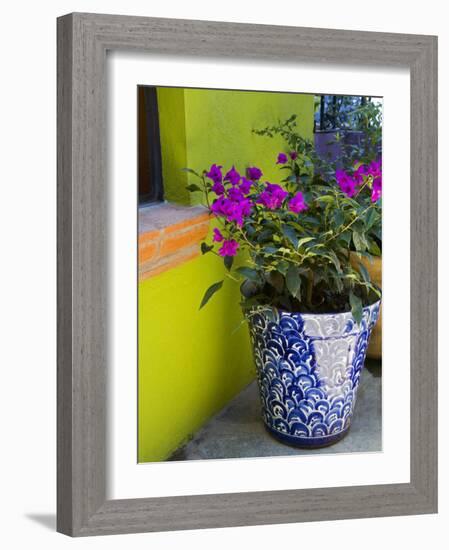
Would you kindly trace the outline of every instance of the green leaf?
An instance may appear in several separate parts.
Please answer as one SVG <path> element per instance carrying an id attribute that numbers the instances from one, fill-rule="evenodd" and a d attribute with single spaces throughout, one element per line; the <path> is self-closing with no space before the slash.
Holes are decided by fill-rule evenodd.
<path id="1" fill-rule="evenodd" d="M 224 281 L 222 280 L 210 286 L 206 291 L 201 302 L 199 309 L 201 309 L 207 304 L 210 299 L 217 291 L 221 289 L 222 286 Z"/>
<path id="2" fill-rule="evenodd" d="M 362 251 L 366 250 L 367 246 L 367 244 L 364 235 L 356 231 L 353 231 L 352 234 L 353 242 L 355 247 L 357 251 Z"/>
<path id="3" fill-rule="evenodd" d="M 316 198 L 316 201 L 323 202 L 331 203 L 335 201 L 335 199 L 333 196 L 329 195 L 324 195 Z"/>
<path id="4" fill-rule="evenodd" d="M 370 276 L 368 271 L 364 265 L 360 262 L 359 261 L 359 265 L 358 265 L 360 273 L 361 274 L 363 279 L 366 283 L 370 283 Z"/>
<path id="5" fill-rule="evenodd" d="M 224 259 L 224 264 L 227 270 L 230 271 L 232 267 L 234 259 L 234 257 L 232 256 L 225 256 Z"/>
<path id="6" fill-rule="evenodd" d="M 368 210 L 365 220 L 366 229 L 368 230 L 372 227 L 376 220 L 376 212 L 374 208 L 372 208 Z"/>
<path id="7" fill-rule="evenodd" d="M 344 221 L 344 216 L 341 210 L 335 210 L 334 215 L 334 222 L 336 227 L 338 228 L 342 226 Z"/>
<path id="8" fill-rule="evenodd" d="M 201 244 L 201 251 L 203 255 L 209 252 L 214 249 L 213 245 L 207 245 L 207 243 L 203 242 Z"/>
<path id="9" fill-rule="evenodd" d="M 186 167 L 181 169 L 183 170 L 181 171 L 187 172 L 193 174 L 198 177 L 201 178 L 201 175 L 197 173 L 197 172 L 192 169 Z"/>
<path id="10" fill-rule="evenodd" d="M 351 311 L 355 321 L 359 324 L 361 323 L 363 315 L 363 308 L 361 299 L 353 293 L 351 289 L 349 296 L 350 303 L 351 307 Z"/>
<path id="11" fill-rule="evenodd" d="M 334 284 L 337 291 L 337 292 L 342 293 L 344 288 L 343 282 L 342 281 L 339 275 L 338 275 L 333 278 L 333 280 Z"/>
<path id="12" fill-rule="evenodd" d="M 304 222 L 317 226 L 321 225 L 321 221 L 316 218 L 315 218 L 312 216 L 303 216 L 305 217 L 301 217 L 301 221 Z"/>
<path id="13" fill-rule="evenodd" d="M 342 273 L 340 272 L 342 271 L 340 261 L 336 254 L 333 250 L 329 250 L 328 255 L 329 259 L 331 260 L 335 267 L 338 273 Z"/>
<path id="14" fill-rule="evenodd" d="M 257 237 L 257 242 L 261 243 L 270 239 L 271 239 L 273 233 L 271 229 L 267 228 L 266 228 L 259 233 Z"/>
<path id="15" fill-rule="evenodd" d="M 296 232 L 291 226 L 284 224 L 281 227 L 282 232 L 284 236 L 288 239 L 295 249 L 297 249 L 298 245 L 298 238 Z"/>
<path id="16" fill-rule="evenodd" d="M 255 282 L 248 280 L 244 280 L 240 286 L 240 291 L 243 297 L 247 299 L 252 297 L 255 296 L 258 290 L 258 286 Z"/>
<path id="17" fill-rule="evenodd" d="M 287 288 L 291 295 L 296 298 L 300 298 L 301 280 L 297 266 L 291 265 L 288 270 L 285 279 Z"/>
<path id="18" fill-rule="evenodd" d="M 267 246 L 263 248 L 262 247 L 261 251 L 263 254 L 270 255 L 275 254 L 278 252 L 278 248 L 273 246 Z"/>
<path id="19" fill-rule="evenodd" d="M 256 282 L 260 281 L 260 276 L 258 271 L 249 267 L 243 266 L 236 268 L 237 272 L 244 277 L 252 281 Z"/>
<path id="20" fill-rule="evenodd" d="M 203 191 L 202 190 L 198 185 L 194 184 L 190 184 L 186 186 L 186 189 L 191 192 L 199 191 Z"/>
<path id="21" fill-rule="evenodd" d="M 314 237 L 307 237 L 299 239 L 297 248 L 299 249 L 302 246 L 309 242 L 313 241 L 314 239 Z"/>
<path id="22" fill-rule="evenodd" d="M 370 243 L 369 252 L 375 256 L 381 256 L 382 254 L 382 253 L 379 247 L 375 241 L 373 241 Z"/>
<path id="23" fill-rule="evenodd" d="M 281 260 L 275 262 L 276 268 L 281 274 L 285 276 L 287 272 L 290 265 L 292 265 L 287 261 Z"/>
<path id="24" fill-rule="evenodd" d="M 341 239 L 347 245 L 349 245 L 351 239 L 351 235 L 350 231 L 345 231 L 339 235 L 339 239 Z"/>

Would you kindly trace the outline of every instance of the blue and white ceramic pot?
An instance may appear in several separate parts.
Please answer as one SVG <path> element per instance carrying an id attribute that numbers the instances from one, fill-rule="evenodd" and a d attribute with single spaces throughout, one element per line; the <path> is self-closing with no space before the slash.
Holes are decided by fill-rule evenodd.
<path id="1" fill-rule="evenodd" d="M 351 312 L 332 314 L 307 314 L 291 313 L 263 306 L 246 311 L 256 366 L 264 421 L 269 432 L 283 442 L 300 447 L 319 447 L 333 444 L 346 435 L 351 424 L 361 372 L 363 367 L 370 334 L 378 318 L 380 301 L 364 308 L 362 323 L 356 323 Z"/>

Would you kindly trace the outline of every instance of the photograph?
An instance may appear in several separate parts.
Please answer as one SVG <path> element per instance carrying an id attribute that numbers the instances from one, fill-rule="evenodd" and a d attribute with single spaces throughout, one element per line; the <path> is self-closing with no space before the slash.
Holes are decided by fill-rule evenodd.
<path id="1" fill-rule="evenodd" d="M 143 83 L 137 86 L 138 172 L 137 192 L 138 294 L 138 446 L 137 463 L 251 458 L 382 451 L 382 145 L 383 97 L 316 93 L 158 86 Z"/>
<path id="2" fill-rule="evenodd" d="M 439 153 L 449 147 L 449 134 L 438 118 L 448 107 L 449 44 L 444 4 L 435 0 L 416 10 L 385 0 L 369 6 L 359 2 L 306 4 L 290 0 L 278 4 L 236 0 L 221 2 L 167 0 L 163 2 L 84 0 L 9 3 L 3 11 L 4 86 L 0 86 L 3 138 L 1 215 L 3 314 L 2 473 L 2 540 L 8 549 L 83 550 L 163 550 L 277 549 L 297 542 L 314 550 L 330 542 L 333 550 L 388 550 L 396 539 L 408 550 L 439 549 L 448 529 L 449 489 L 443 465 L 449 461 L 449 443 L 440 420 L 449 371 L 438 367 L 445 355 L 438 331 L 446 332 L 449 293 L 439 291 L 438 276 L 445 272 L 444 235 L 449 233 L 449 185 L 438 185 Z"/>

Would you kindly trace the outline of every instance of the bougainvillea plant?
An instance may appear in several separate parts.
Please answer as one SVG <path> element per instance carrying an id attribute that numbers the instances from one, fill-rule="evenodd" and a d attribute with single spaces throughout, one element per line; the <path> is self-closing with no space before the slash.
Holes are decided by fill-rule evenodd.
<path id="1" fill-rule="evenodd" d="M 342 148 L 342 156 L 332 161 L 323 158 L 317 154 L 313 142 L 302 135 L 298 128 L 297 116 L 293 114 L 287 119 L 272 126 L 252 131 L 257 135 L 272 138 L 279 136 L 285 142 L 287 149 L 293 151 L 294 158 L 284 160 L 284 165 L 282 169 L 287 171 L 287 177 L 280 182 L 285 182 L 292 178 L 298 181 L 307 180 L 313 175 L 316 182 L 319 178 L 322 184 L 337 185 L 342 189 L 347 189 L 350 196 L 355 195 L 364 172 L 368 166 L 373 170 L 373 176 L 375 193 L 374 197 L 380 198 L 381 192 L 381 165 L 379 154 L 381 149 L 382 131 L 382 111 L 380 106 L 369 102 L 364 106 L 355 110 L 352 115 L 357 118 L 357 128 L 363 130 L 364 138 L 361 146 L 347 145 Z M 375 212 L 374 220 L 366 234 L 368 240 L 371 244 L 370 253 L 377 256 L 381 255 L 382 241 L 381 214 L 381 200 L 376 200 L 374 206 Z M 357 195 L 357 202 L 361 205 L 369 206 L 372 194 L 365 191 Z M 352 250 L 358 250 L 351 241 L 350 245 Z"/>
<path id="2" fill-rule="evenodd" d="M 203 254 L 212 253 L 223 258 L 227 276 L 240 282 L 243 308 L 267 305 L 290 311 L 305 312 L 338 312 L 351 310 L 356 320 L 360 321 L 363 306 L 378 299 L 380 291 L 370 280 L 368 272 L 362 263 L 352 261 L 350 252 L 352 242 L 359 256 L 369 256 L 373 243 L 369 233 L 378 215 L 376 207 L 381 196 L 381 168 L 379 163 L 357 164 L 351 172 L 337 172 L 333 183 L 324 182 L 310 171 L 297 175 L 297 165 L 305 165 L 302 151 L 294 149 L 279 154 L 275 161 L 280 168 L 288 170 L 289 176 L 280 184 L 266 181 L 260 168 L 250 165 L 243 174 L 233 166 L 226 170 L 216 163 L 200 174 L 188 169 L 199 178 L 199 185 L 193 184 L 188 187 L 190 191 L 202 191 L 205 204 L 216 222 L 210 242 L 202 242 L 201 249 Z M 203 307 L 223 284 L 223 280 L 217 282 L 208 288 L 199 307 Z M 233 262 L 236 256 L 240 257 L 238 262 Z"/>

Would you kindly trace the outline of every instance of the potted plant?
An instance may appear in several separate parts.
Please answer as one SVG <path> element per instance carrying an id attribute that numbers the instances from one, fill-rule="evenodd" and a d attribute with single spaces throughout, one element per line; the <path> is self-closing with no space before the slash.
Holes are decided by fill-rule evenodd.
<path id="1" fill-rule="evenodd" d="M 382 110 L 379 104 L 369 102 L 345 114 L 345 123 L 363 130 L 363 146 L 356 141 L 345 143 L 341 135 L 337 140 L 340 145 L 340 153 L 330 159 L 309 140 L 300 135 L 297 129 L 297 118 L 295 114 L 276 125 L 259 130 L 252 130 L 255 134 L 272 138 L 278 135 L 282 137 L 288 149 L 297 153 L 281 167 L 288 172 L 283 182 L 294 179 L 299 183 L 313 175 L 324 183 L 345 189 L 351 196 L 357 192 L 357 198 L 360 208 L 364 209 L 371 204 L 370 217 L 366 226 L 359 232 L 358 224 L 355 225 L 349 244 L 351 255 L 350 259 L 353 264 L 362 263 L 374 283 L 380 288 L 382 283 L 382 257 L 381 196 L 382 180 L 381 147 L 382 135 Z M 381 359 L 382 340 L 381 323 L 378 323 L 373 330 L 367 355 L 372 358 Z M 378 195 L 373 203 L 372 199 L 372 187 L 367 186 L 359 193 L 361 180 L 371 169 L 372 185 Z M 343 126 L 343 114 L 338 119 Z M 366 233 L 367 239 L 363 238 Z"/>
<path id="2" fill-rule="evenodd" d="M 223 175 L 222 167 L 215 164 L 201 174 L 191 170 L 199 179 L 199 185 L 190 185 L 190 191 L 203 191 L 206 206 L 216 221 L 211 242 L 202 242 L 202 254 L 212 253 L 222 257 L 229 277 L 240 282 L 244 315 L 248 321 L 253 348 L 265 426 L 278 439 L 297 446 L 314 447 L 332 444 L 342 438 L 349 430 L 359 381 L 370 333 L 377 320 L 380 302 L 380 289 L 370 281 L 369 274 L 361 263 L 351 262 L 350 245 L 356 230 L 358 236 L 369 244 L 369 231 L 378 196 L 372 175 L 360 172 L 360 180 L 354 190 L 328 183 L 308 169 L 297 176 L 296 167 L 307 163 L 296 147 L 287 154 L 279 153 L 277 164 L 289 172 L 282 185 L 265 181 L 259 168 L 250 166 L 242 176 L 234 166 Z M 204 306 L 223 285 L 223 280 L 215 283 L 206 291 L 200 306 Z M 358 199 L 369 190 L 373 197 L 368 206 L 362 206 Z M 242 265 L 235 265 L 234 257 L 241 256 Z"/>

